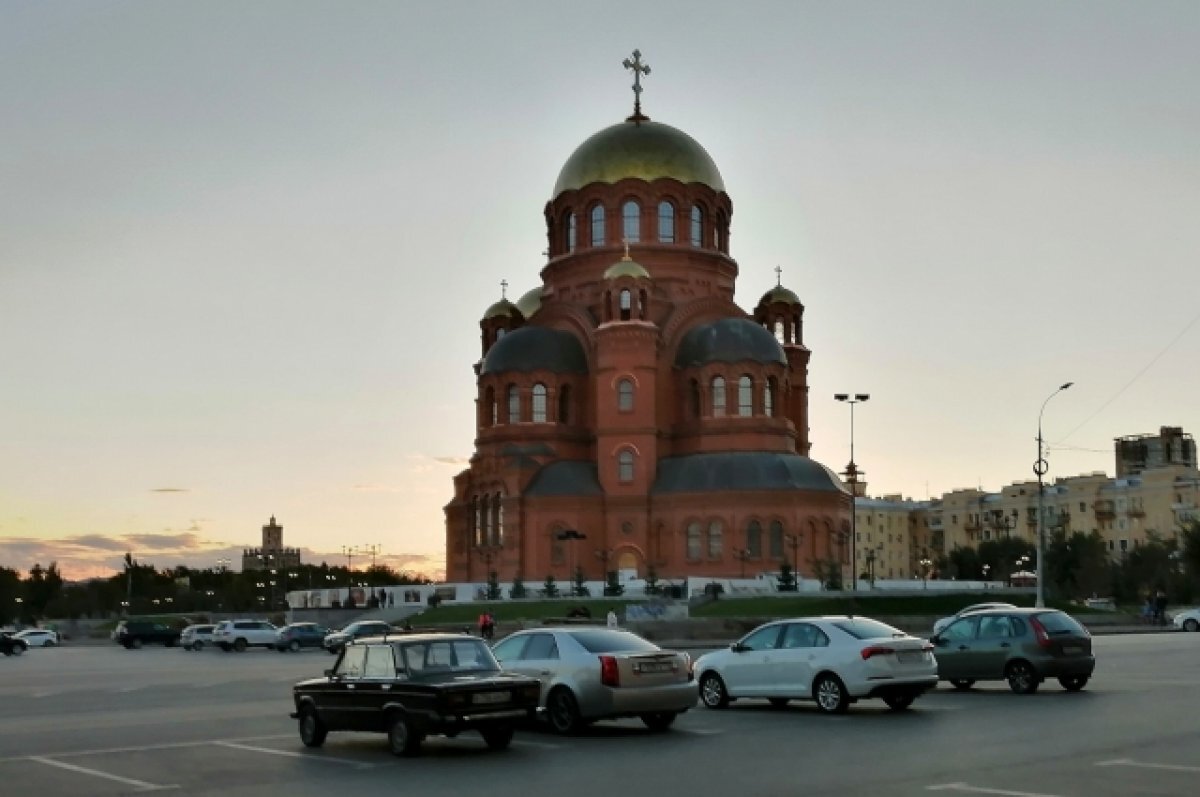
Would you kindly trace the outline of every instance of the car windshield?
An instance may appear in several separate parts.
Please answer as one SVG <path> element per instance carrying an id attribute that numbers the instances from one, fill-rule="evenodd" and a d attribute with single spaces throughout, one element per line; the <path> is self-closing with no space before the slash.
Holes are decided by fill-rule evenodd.
<path id="1" fill-rule="evenodd" d="M 831 624 L 857 639 L 864 640 L 868 639 L 889 638 L 906 636 L 905 632 L 881 622 L 865 618 L 852 618 L 845 620 L 838 620 Z"/>
<path id="2" fill-rule="evenodd" d="M 410 675 L 417 676 L 427 674 L 451 672 L 486 672 L 499 671 L 500 667 L 491 651 L 483 641 L 471 639 L 451 639 L 396 644 L 397 658 Z"/>
<path id="3" fill-rule="evenodd" d="M 570 635 L 590 653 L 630 652 L 655 652 L 661 650 L 658 646 L 630 632 L 616 630 L 597 629 L 576 632 Z"/>
<path id="4" fill-rule="evenodd" d="M 1050 612 L 1037 615 L 1037 619 L 1049 635 L 1075 635 L 1088 636 L 1087 631 L 1075 620 L 1067 614 L 1060 612 Z"/>

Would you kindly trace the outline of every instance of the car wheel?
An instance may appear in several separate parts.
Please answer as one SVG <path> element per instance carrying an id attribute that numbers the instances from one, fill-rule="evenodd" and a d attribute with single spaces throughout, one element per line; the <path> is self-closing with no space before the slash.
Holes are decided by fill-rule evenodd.
<path id="1" fill-rule="evenodd" d="M 141 639 L 134 637 L 130 642 L 129 647 L 136 650 L 141 648 L 143 644 Z"/>
<path id="2" fill-rule="evenodd" d="M 950 679 L 950 682 L 955 689 L 962 691 L 969 690 L 975 683 L 975 679 Z"/>
<path id="3" fill-rule="evenodd" d="M 298 652 L 300 649 L 300 644 L 298 640 L 293 640 L 288 644 L 288 649 L 292 652 Z"/>
<path id="4" fill-rule="evenodd" d="M 547 698 L 547 716 L 552 727 L 555 732 L 564 735 L 571 734 L 578 730 L 581 725 L 580 713 L 577 701 L 570 689 L 563 687 L 558 687 L 551 691 Z"/>
<path id="5" fill-rule="evenodd" d="M 194 647 L 190 644 L 185 644 L 182 646 L 185 651 L 191 651 Z"/>
<path id="6" fill-rule="evenodd" d="M 908 693 L 898 693 L 894 694 L 888 694 L 881 697 L 890 710 L 895 711 L 903 711 L 909 708 L 915 700 L 915 695 Z"/>
<path id="7" fill-rule="evenodd" d="M 1183 624 L 1183 630 L 1190 632 L 1195 632 L 1200 631 L 1200 622 L 1194 619 L 1186 619 Z"/>
<path id="8" fill-rule="evenodd" d="M 640 715 L 640 718 L 647 728 L 655 732 L 662 732 L 668 730 L 674 722 L 677 716 L 676 712 L 655 712 Z"/>
<path id="9" fill-rule="evenodd" d="M 228 652 L 232 649 L 228 643 L 223 642 L 219 644 L 220 649 L 224 652 Z"/>
<path id="10" fill-rule="evenodd" d="M 413 756 L 419 753 L 422 739 L 413 727 L 406 715 L 398 713 L 393 716 L 388 729 L 388 735 L 389 747 L 394 756 Z"/>
<path id="11" fill-rule="evenodd" d="M 1039 686 L 1039 680 L 1031 665 L 1024 661 L 1013 661 L 1006 667 L 1005 676 L 1012 691 L 1018 694 L 1033 694 Z"/>
<path id="12" fill-rule="evenodd" d="M 191 644 L 194 651 L 201 651 L 205 644 L 201 641 L 197 641 Z"/>
<path id="13" fill-rule="evenodd" d="M 247 641 L 243 638 L 239 638 L 233 642 L 233 648 L 235 651 L 240 653 L 245 651 L 247 647 Z"/>
<path id="14" fill-rule="evenodd" d="M 789 704 L 790 700 L 787 698 L 769 698 L 769 704 L 773 707 L 779 709 L 785 708 Z"/>
<path id="15" fill-rule="evenodd" d="M 1066 675 L 1059 676 L 1058 680 L 1061 686 L 1068 691 L 1076 692 L 1081 690 L 1085 687 L 1089 680 L 1089 676 L 1079 675 Z"/>
<path id="16" fill-rule="evenodd" d="M 481 729 L 481 734 L 489 749 L 497 751 L 507 749 L 513 739 L 515 728 L 511 725 L 503 725 L 499 726 Z"/>
<path id="17" fill-rule="evenodd" d="M 701 678 L 699 690 L 701 699 L 706 707 L 712 709 L 722 709 L 727 707 L 729 703 L 729 697 L 725 686 L 720 676 L 710 671 Z"/>
<path id="18" fill-rule="evenodd" d="M 847 711 L 850 702 L 843 684 L 837 676 L 829 673 L 819 675 L 814 683 L 813 690 L 818 708 L 825 713 L 839 714 Z"/>
<path id="19" fill-rule="evenodd" d="M 327 729 L 313 708 L 306 707 L 300 711 L 299 724 L 299 732 L 302 743 L 307 747 L 314 748 L 322 746 L 327 736 Z"/>

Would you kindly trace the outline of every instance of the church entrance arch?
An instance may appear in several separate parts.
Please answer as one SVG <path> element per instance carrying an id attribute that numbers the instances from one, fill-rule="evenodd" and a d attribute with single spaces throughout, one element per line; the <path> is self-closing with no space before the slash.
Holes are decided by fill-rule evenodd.
<path id="1" fill-rule="evenodd" d="M 626 550 L 620 553 L 617 560 L 617 567 L 619 571 L 624 572 L 632 571 L 635 578 L 638 574 L 638 558 L 635 552 Z"/>

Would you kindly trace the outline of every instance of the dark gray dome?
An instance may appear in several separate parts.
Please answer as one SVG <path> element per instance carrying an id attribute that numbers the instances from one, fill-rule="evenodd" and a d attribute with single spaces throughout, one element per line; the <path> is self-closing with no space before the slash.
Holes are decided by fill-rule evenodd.
<path id="1" fill-rule="evenodd" d="M 766 363 L 774 361 L 787 366 L 786 356 L 773 335 L 758 323 L 746 318 L 734 317 L 721 319 L 692 329 L 684 337 L 679 346 L 675 360 L 675 366 L 683 368 L 698 366 L 713 362 L 738 362 L 747 360 Z"/>
<path id="2" fill-rule="evenodd" d="M 663 458 L 658 464 L 657 477 L 652 493 L 705 493 L 725 491 L 800 490 L 822 492 L 846 492 L 842 483 L 835 474 L 822 464 L 800 454 L 777 452 L 720 452 Z"/>
<path id="3" fill-rule="evenodd" d="M 573 334 L 566 332 L 539 326 L 526 326 L 504 335 L 491 348 L 485 356 L 481 374 L 491 374 L 505 372 L 528 372 L 545 369 L 555 373 L 587 373 L 587 362 L 583 347 Z"/>

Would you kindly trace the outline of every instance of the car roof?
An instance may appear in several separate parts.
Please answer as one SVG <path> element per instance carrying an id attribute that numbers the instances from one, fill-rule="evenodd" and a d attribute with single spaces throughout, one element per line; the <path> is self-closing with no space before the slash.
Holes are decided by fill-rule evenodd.
<path id="1" fill-rule="evenodd" d="M 1062 614 L 1061 610 L 1050 607 L 1014 607 L 1006 608 L 1002 607 L 978 610 L 970 613 L 971 616 L 980 615 L 992 615 L 997 614 L 1010 615 L 1014 614 L 1023 615 L 1028 615 L 1057 612 Z"/>
<path id="2" fill-rule="evenodd" d="M 401 640 L 411 642 L 444 641 L 448 640 L 457 641 L 469 640 L 474 641 L 483 641 L 478 638 L 469 634 L 436 632 L 432 633 L 415 633 L 398 631 L 394 634 L 389 634 L 360 638 L 349 643 L 351 645 L 358 645 L 386 641 L 391 642 Z"/>

